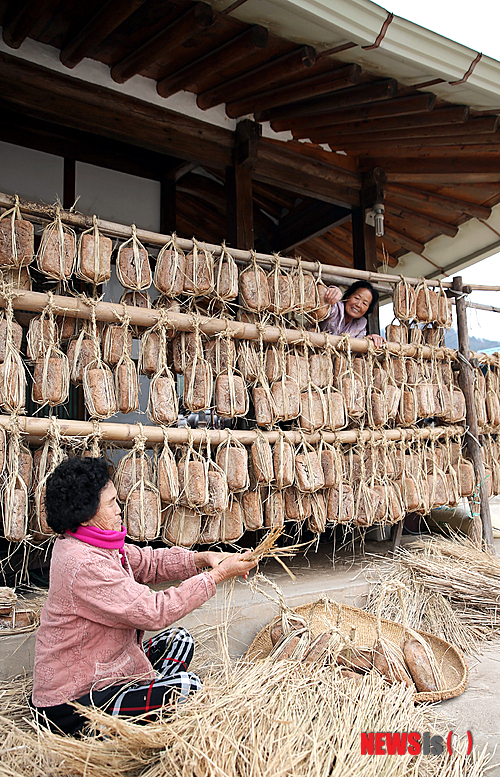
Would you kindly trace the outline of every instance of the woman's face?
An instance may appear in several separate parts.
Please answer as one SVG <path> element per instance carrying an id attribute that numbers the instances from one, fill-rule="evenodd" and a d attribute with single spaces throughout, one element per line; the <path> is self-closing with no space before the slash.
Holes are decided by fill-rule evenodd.
<path id="1" fill-rule="evenodd" d="M 372 294 L 368 288 L 359 288 L 347 299 L 346 299 L 344 304 L 345 314 L 352 319 L 359 319 L 366 313 L 372 301 Z"/>
<path id="2" fill-rule="evenodd" d="M 85 525 L 95 526 L 102 529 L 119 531 L 121 528 L 121 510 L 117 500 L 117 491 L 112 481 L 109 481 L 100 494 L 100 502 L 96 513 L 92 519 Z"/>

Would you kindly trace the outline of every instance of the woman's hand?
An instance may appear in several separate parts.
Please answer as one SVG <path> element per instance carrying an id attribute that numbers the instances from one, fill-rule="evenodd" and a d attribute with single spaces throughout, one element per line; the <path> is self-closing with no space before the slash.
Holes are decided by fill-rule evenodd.
<path id="1" fill-rule="evenodd" d="M 324 296 L 325 300 L 328 304 L 333 305 L 337 302 L 342 299 L 342 292 L 337 286 L 331 286 L 327 288 Z"/>
<path id="2" fill-rule="evenodd" d="M 207 551 L 202 552 L 194 552 L 194 562 L 197 569 L 215 568 L 217 566 L 226 558 L 234 554 L 225 552 Z"/>
<path id="3" fill-rule="evenodd" d="M 213 554 L 220 556 L 225 556 L 225 558 L 208 572 L 214 579 L 216 584 L 221 582 L 238 576 L 242 576 L 247 579 L 249 570 L 257 566 L 258 562 L 254 560 L 248 560 L 248 557 L 252 552 L 249 550 L 242 554 L 231 553 L 223 554 Z"/>
<path id="4" fill-rule="evenodd" d="M 386 340 L 383 336 L 375 334 L 371 334 L 373 335 L 367 335 L 367 339 L 368 339 L 372 340 L 376 348 L 378 348 L 382 346 L 386 341 Z"/>

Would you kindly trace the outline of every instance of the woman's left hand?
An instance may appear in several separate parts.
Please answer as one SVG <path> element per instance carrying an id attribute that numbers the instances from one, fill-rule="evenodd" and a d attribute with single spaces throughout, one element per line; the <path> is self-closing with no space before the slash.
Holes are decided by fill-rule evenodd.
<path id="1" fill-rule="evenodd" d="M 199 569 L 215 568 L 217 566 L 226 558 L 234 554 L 225 552 L 207 551 L 202 552 L 195 552 L 194 557 L 195 566 Z"/>
<path id="2" fill-rule="evenodd" d="M 371 334 L 373 335 L 367 335 L 367 339 L 368 339 L 372 340 L 376 348 L 378 348 L 382 346 L 386 341 L 386 340 L 383 336 L 375 334 Z"/>

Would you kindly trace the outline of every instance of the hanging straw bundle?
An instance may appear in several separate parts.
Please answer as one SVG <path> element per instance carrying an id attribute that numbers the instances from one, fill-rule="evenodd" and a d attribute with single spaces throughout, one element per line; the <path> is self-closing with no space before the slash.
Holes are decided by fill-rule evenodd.
<path id="1" fill-rule="evenodd" d="M 289 273 L 282 271 L 278 254 L 273 254 L 273 268 L 267 276 L 270 300 L 269 311 L 277 316 L 281 316 L 293 310 L 295 302 L 294 297 L 294 287 L 292 277 Z"/>
<path id="2" fill-rule="evenodd" d="M 207 459 L 203 457 L 199 451 L 195 450 L 190 436 L 188 444 L 178 464 L 178 473 L 180 493 L 179 498 L 180 504 L 193 509 L 202 508 L 209 503 L 209 492 L 208 473 L 209 463 Z"/>
<path id="3" fill-rule="evenodd" d="M 326 301 L 325 296 L 328 288 L 321 278 L 321 264 L 318 267 L 318 274 L 316 278 L 316 289 L 317 307 L 308 312 L 308 317 L 317 323 L 326 319 L 330 314 L 331 308 L 330 304 Z"/>
<path id="4" fill-rule="evenodd" d="M 183 293 L 186 268 L 186 258 L 184 253 L 177 242 L 177 237 L 176 232 L 172 233 L 170 241 L 160 249 L 156 261 L 153 282 L 155 287 L 163 294 L 169 297 L 176 297 Z"/>
<path id="5" fill-rule="evenodd" d="M 277 362 L 280 368 L 278 377 L 272 383 L 270 389 L 275 415 L 277 421 L 289 421 L 298 417 L 300 413 L 300 390 L 297 382 L 293 379 L 286 376 L 286 340 L 282 334 L 278 343 L 277 356 Z"/>
<path id="6" fill-rule="evenodd" d="M 67 353 L 70 372 L 70 381 L 75 385 L 79 385 L 83 383 L 83 376 L 85 367 L 91 363 L 95 358 L 94 340 L 87 324 L 85 323 L 77 337 L 71 339 L 67 347 Z"/>
<path id="7" fill-rule="evenodd" d="M 145 477 L 145 473 L 141 470 L 138 481 L 132 487 L 127 496 L 124 509 L 124 518 L 128 536 L 132 539 L 138 541 L 150 541 L 156 539 L 160 533 L 161 523 L 161 506 L 159 490 Z M 138 460 L 143 463 L 143 457 Z"/>
<path id="8" fill-rule="evenodd" d="M 228 509 L 229 501 L 229 495 L 227 479 L 225 472 L 211 457 L 210 437 L 207 431 L 206 440 L 207 474 L 208 490 L 208 500 L 203 509 L 203 513 L 207 515 L 219 515 Z"/>
<path id="9" fill-rule="evenodd" d="M 283 527 L 285 519 L 285 510 L 283 492 L 277 489 L 270 488 L 267 495 L 264 506 L 264 527 L 267 528 Z"/>
<path id="10" fill-rule="evenodd" d="M 344 337 L 342 343 L 339 343 L 338 348 L 344 348 L 346 357 L 345 370 L 339 375 L 339 387 L 344 397 L 347 413 L 350 418 L 354 420 L 363 418 L 365 411 L 365 386 L 363 380 L 354 369 L 352 354 L 348 337 Z"/>
<path id="11" fill-rule="evenodd" d="M 245 520 L 246 529 L 249 531 L 255 531 L 263 527 L 264 523 L 264 519 L 262 493 L 262 488 L 258 487 L 246 491 L 241 494 L 241 499 Z"/>
<path id="12" fill-rule="evenodd" d="M 227 506 L 219 517 L 219 541 L 227 543 L 237 542 L 242 536 L 245 530 L 245 517 L 243 508 L 240 500 L 233 495 L 231 495 Z"/>
<path id="13" fill-rule="evenodd" d="M 113 244 L 111 239 L 101 234 L 98 229 L 96 216 L 94 214 L 93 219 L 93 227 L 81 233 L 78 243 L 77 261 L 75 274 L 78 278 L 95 286 L 106 283 L 110 280 L 111 274 L 111 256 Z"/>
<path id="14" fill-rule="evenodd" d="M 308 516 L 306 525 L 308 530 L 312 532 L 313 534 L 318 535 L 325 531 L 327 520 L 327 505 L 323 491 L 318 491 L 311 494 L 311 514 Z"/>
<path id="15" fill-rule="evenodd" d="M 57 406 L 66 402 L 69 394 L 70 370 L 68 358 L 57 346 L 55 321 L 53 313 L 53 302 L 51 293 L 49 291 L 49 303 L 46 309 L 49 325 L 49 336 L 46 350 L 42 357 L 37 358 L 35 362 L 34 371 L 32 397 L 34 403 L 42 405 Z"/>
<path id="16" fill-rule="evenodd" d="M 400 321 L 411 321 L 416 318 L 416 296 L 415 289 L 406 280 L 403 276 L 400 276 L 401 280 L 394 288 L 393 297 L 394 317 Z"/>
<path id="17" fill-rule="evenodd" d="M 126 305 L 128 306 L 149 309 L 152 307 L 151 299 L 147 291 L 128 290 L 122 294 L 119 300 L 120 304 Z M 132 329 L 135 337 L 139 338 L 146 329 L 146 327 L 133 324 Z"/>
<path id="18" fill-rule="evenodd" d="M 436 320 L 440 326 L 446 329 L 450 329 L 453 323 L 452 304 L 452 299 L 447 297 L 446 292 L 442 284 L 442 281 L 439 281 L 440 288 L 438 295 L 438 314 Z"/>
<path id="19" fill-rule="evenodd" d="M 131 227 L 133 236 L 119 246 L 116 262 L 116 271 L 118 279 L 121 285 L 128 289 L 138 291 L 149 288 L 152 282 L 151 272 L 147 250 L 142 244 L 137 237 L 135 224 Z"/>
<path id="20" fill-rule="evenodd" d="M 8 334 L 12 338 L 12 342 L 16 350 L 20 352 L 22 343 L 23 331 L 22 327 L 13 318 L 10 323 L 10 333 L 8 332 L 9 328 L 9 322 L 8 322 L 4 311 L 0 311 L 0 363 L 5 361 Z"/>
<path id="21" fill-rule="evenodd" d="M 119 501 L 126 503 L 128 496 L 136 484 L 142 479 L 150 483 L 153 483 L 153 471 L 151 459 L 147 454 L 145 448 L 146 438 L 142 430 L 142 425 L 139 423 L 140 431 L 134 440 L 134 445 L 131 451 L 121 458 L 118 464 L 115 477 L 115 484 Z"/>
<path id="22" fill-rule="evenodd" d="M 184 381 L 183 404 L 187 411 L 194 412 L 207 409 L 211 406 L 213 389 L 213 375 L 211 366 L 204 357 L 201 339 L 199 317 L 193 317 L 196 348 L 192 362 L 186 366 L 184 376 Z"/>
<path id="23" fill-rule="evenodd" d="M 62 445 L 62 438 L 57 418 L 52 415 L 49 429 L 42 447 L 35 454 L 35 474 L 34 507 L 33 523 L 32 527 L 35 539 L 42 540 L 53 533 L 46 520 L 45 499 L 46 483 L 48 478 L 65 457 Z"/>
<path id="24" fill-rule="evenodd" d="M 288 351 L 286 355 L 286 376 L 297 383 L 301 391 L 305 391 L 308 386 L 308 377 L 310 368 L 308 368 L 308 357 L 307 352 L 300 351 L 298 346 L 292 346 Z"/>
<path id="25" fill-rule="evenodd" d="M 31 222 L 22 218 L 19 206 L 19 199 L 16 194 L 14 207 L 5 211 L 0 217 L 0 268 L 23 268 L 32 262 L 34 254 L 34 228 Z"/>
<path id="26" fill-rule="evenodd" d="M 271 483 L 274 477 L 273 458 L 271 447 L 261 430 L 258 429 L 256 438 L 250 447 L 250 451 L 252 468 L 253 483 L 260 485 L 267 485 Z"/>
<path id="27" fill-rule="evenodd" d="M 302 440 L 297 449 L 295 457 L 295 482 L 298 489 L 303 492 L 311 493 L 323 488 L 325 485 L 324 477 L 320 459 L 317 452 L 305 439 L 304 435 L 302 435 Z"/>
<path id="28" fill-rule="evenodd" d="M 7 464 L 4 484 L 3 535 L 7 541 L 19 542 L 27 538 L 28 528 L 28 487 L 25 481 L 21 476 L 20 458 L 21 446 L 21 433 L 17 415 L 13 414 L 9 420 L 8 435 Z M 3 435 L 3 461 L 5 465 L 5 447 L 6 439 L 4 430 Z"/>
<path id="29" fill-rule="evenodd" d="M 83 386 L 85 403 L 90 416 L 97 419 L 103 420 L 110 417 L 116 413 L 118 408 L 112 371 L 101 359 L 100 339 L 99 339 L 96 316 L 96 301 L 89 299 L 88 303 L 91 307 L 92 314 L 91 333 L 94 350 L 94 359 L 86 365 L 83 371 Z"/>
<path id="30" fill-rule="evenodd" d="M 249 402 L 245 381 L 241 373 L 234 368 L 235 356 L 234 341 L 227 328 L 225 335 L 225 347 L 224 351 L 226 355 L 225 366 L 220 370 L 216 370 L 215 393 L 215 411 L 218 416 L 225 418 L 231 418 L 243 416 L 247 415 Z M 218 338 L 219 345 L 222 345 L 221 338 Z"/>
<path id="31" fill-rule="evenodd" d="M 238 493 L 247 490 L 249 486 L 248 459 L 248 455 L 246 447 L 240 442 L 228 430 L 228 436 L 226 440 L 218 446 L 215 460 L 226 476 L 228 486 L 230 493 Z"/>
<path id="32" fill-rule="evenodd" d="M 215 270 L 215 295 L 217 299 L 225 301 L 231 301 L 237 298 L 238 294 L 238 268 L 234 259 L 223 242 L 222 245 L 222 250 L 217 262 Z"/>
<path id="33" fill-rule="evenodd" d="M 126 413 L 135 412 L 139 407 L 139 387 L 137 371 L 135 364 L 130 355 L 132 337 L 130 330 L 130 317 L 125 313 L 122 318 L 122 323 L 120 327 L 122 334 L 123 350 L 114 371 L 116 397 L 117 401 L 118 411 L 122 413 Z"/>
<path id="34" fill-rule="evenodd" d="M 283 492 L 285 503 L 285 512 L 286 518 L 299 524 L 303 523 L 311 513 L 311 494 L 301 491 L 295 486 L 284 488 Z"/>
<path id="35" fill-rule="evenodd" d="M 3 290 L 3 295 L 6 300 L 5 320 L 6 324 L 5 349 L 4 361 L 0 365 L 0 405 L 5 412 L 16 413 L 24 411 L 26 398 L 26 378 L 23 362 L 14 340 L 14 316 L 12 299 L 15 292 L 6 286 Z"/>
<path id="36" fill-rule="evenodd" d="M 62 223 L 60 205 L 56 209 L 56 219 L 46 226 L 43 231 L 40 245 L 37 256 L 37 266 L 41 273 L 60 281 L 67 281 L 71 276 L 74 269 L 76 254 L 76 235 L 73 229 Z"/>
<path id="37" fill-rule="evenodd" d="M 263 324 L 258 324 L 260 333 L 259 344 L 259 360 L 257 378 L 252 391 L 255 419 L 258 426 L 269 427 L 273 426 L 276 421 L 276 409 L 266 373 L 265 368 L 265 364 L 263 340 L 262 332 L 264 327 Z"/>
<path id="38" fill-rule="evenodd" d="M 294 310 L 298 313 L 306 314 L 310 313 L 318 308 L 318 301 L 316 283 L 315 277 L 309 271 L 304 271 L 301 258 L 297 256 L 297 266 L 292 273 L 292 279 L 294 290 L 293 294 L 294 302 Z"/>
<path id="39" fill-rule="evenodd" d="M 188 507 L 184 505 L 181 504 L 166 508 L 166 516 L 162 536 L 163 542 L 169 545 L 178 546 L 186 548 L 190 548 L 199 542 L 201 529 L 201 514 L 197 509 Z"/>
<path id="40" fill-rule="evenodd" d="M 162 449 L 157 461 L 157 483 L 162 505 L 168 505 L 175 504 L 179 496 L 179 485 L 177 465 L 173 454 L 168 444 L 167 428 L 163 429 L 164 439 Z"/>
<path id="41" fill-rule="evenodd" d="M 251 263 L 239 274 L 239 299 L 241 306 L 247 310 L 255 312 L 262 312 L 269 309 L 271 302 L 267 277 L 263 269 L 257 264 L 255 252 L 251 251 Z"/>
<path id="42" fill-rule="evenodd" d="M 274 481 L 278 489 L 290 487 L 294 484 L 295 476 L 295 449 L 293 445 L 287 438 L 282 430 L 279 430 L 279 435 L 277 440 L 274 444 L 272 453 L 273 457 Z"/>
<path id="43" fill-rule="evenodd" d="M 108 324 L 104 327 L 102 335 L 102 359 L 111 367 L 116 367 L 125 351 L 131 353 L 133 343 L 133 339 L 129 324 L 126 326 L 123 325 L 124 318 L 127 317 L 130 324 L 130 319 L 124 305 L 124 312 L 121 318 L 122 324 Z"/>
<path id="44" fill-rule="evenodd" d="M 416 297 L 416 317 L 418 321 L 425 323 L 430 323 L 438 320 L 439 312 L 438 293 L 429 288 L 423 276 L 415 289 Z"/>
<path id="45" fill-rule="evenodd" d="M 192 296 L 209 296 L 214 290 L 214 258 L 211 252 L 204 246 L 197 242 L 193 236 L 193 248 L 186 257 L 186 265 L 183 288 L 184 294 Z"/>

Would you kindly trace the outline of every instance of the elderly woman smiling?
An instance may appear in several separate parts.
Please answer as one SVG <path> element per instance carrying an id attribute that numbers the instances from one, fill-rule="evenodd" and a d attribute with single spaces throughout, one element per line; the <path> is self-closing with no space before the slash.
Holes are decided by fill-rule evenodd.
<path id="1" fill-rule="evenodd" d="M 104 459 L 72 458 L 62 462 L 48 479 L 46 489 L 46 512 L 48 524 L 58 536 L 53 547 L 48 596 L 42 611 L 36 643 L 32 703 L 52 728 L 68 733 L 77 732 L 87 722 L 70 702 L 76 701 L 87 706 L 94 704 L 113 714 L 136 716 L 158 709 L 166 704 L 184 700 L 201 686 L 200 678 L 187 670 L 195 649 L 191 635 L 183 628 L 166 628 L 214 596 L 217 583 L 241 575 L 245 577 L 256 564 L 245 554 L 191 551 L 177 547 L 156 549 L 126 543 L 116 491 Z M 173 580 L 183 581 L 178 586 L 155 592 L 148 585 Z M 143 643 L 143 631 L 161 631 L 152 638 Z"/>
<path id="2" fill-rule="evenodd" d="M 325 301 L 331 305 L 330 315 L 321 323 L 321 329 L 331 334 L 338 335 L 347 334 L 353 338 L 367 337 L 373 341 L 375 346 L 379 346 L 386 340 L 382 336 L 374 334 L 367 336 L 367 315 L 372 312 L 378 300 L 378 293 L 370 283 L 365 281 L 357 281 L 350 286 L 343 295 L 340 289 L 335 286 L 329 287 L 325 294 Z"/>

